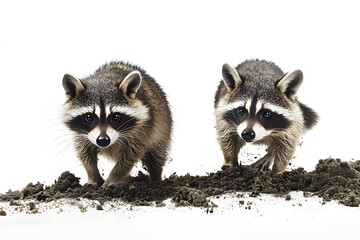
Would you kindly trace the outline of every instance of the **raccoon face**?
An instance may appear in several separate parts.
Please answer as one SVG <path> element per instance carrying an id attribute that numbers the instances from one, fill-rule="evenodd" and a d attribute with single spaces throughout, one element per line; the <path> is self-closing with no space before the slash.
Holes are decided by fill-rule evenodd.
<path id="1" fill-rule="evenodd" d="M 263 86 L 257 83 L 255 78 L 250 82 L 246 83 L 253 92 L 247 92 L 242 95 L 238 91 L 244 91 L 244 83 L 237 70 L 225 63 L 222 71 L 223 79 L 227 92 L 227 98 L 230 103 L 225 104 L 225 99 L 218 107 L 217 111 L 221 113 L 223 119 L 232 126 L 236 128 L 238 134 L 245 142 L 255 142 L 263 140 L 269 136 L 283 131 L 289 128 L 292 123 L 296 121 L 301 121 L 302 117 L 301 111 L 296 100 L 296 93 L 302 82 L 302 72 L 299 70 L 286 74 L 281 78 L 275 82 L 272 88 L 262 92 L 262 94 L 258 94 Z M 275 104 L 273 100 L 269 102 L 267 99 L 274 99 L 275 94 L 281 100 L 281 104 Z M 245 100 L 239 100 L 243 98 Z"/>
<path id="2" fill-rule="evenodd" d="M 70 114 L 80 114 L 74 117 L 70 120 L 65 122 L 70 129 L 75 132 L 81 134 L 85 134 L 91 142 L 95 145 L 99 147 L 107 147 L 111 145 L 117 141 L 120 135 L 122 135 L 129 131 L 135 126 L 137 122 L 137 118 L 125 113 L 130 111 L 129 109 L 118 107 L 106 107 L 99 105 L 101 106 L 96 106 L 92 109 L 87 108 L 79 109 Z"/>
<path id="3" fill-rule="evenodd" d="M 249 142 L 256 142 L 261 140 L 273 133 L 279 132 L 289 127 L 291 122 L 292 117 L 289 114 L 288 110 L 278 107 L 272 104 L 266 103 L 254 97 L 253 99 L 249 99 L 245 101 L 238 101 L 225 107 L 229 109 L 224 114 L 224 119 L 230 124 L 235 127 L 238 134 L 244 141 Z"/>
<path id="4" fill-rule="evenodd" d="M 136 99 L 136 95 L 141 83 L 141 74 L 137 71 L 133 71 L 127 75 L 123 81 L 113 90 L 112 95 L 118 94 L 119 98 L 121 97 L 127 99 L 127 101 L 110 102 L 104 93 L 99 92 L 95 93 L 88 93 L 84 84 L 75 78 L 69 75 L 65 75 L 63 81 L 64 88 L 67 94 L 68 100 L 65 104 L 64 115 L 64 122 L 70 130 L 80 135 L 86 136 L 91 143 L 101 148 L 109 147 L 122 137 L 126 137 L 126 134 L 136 128 L 139 122 L 148 120 L 149 116 L 148 109 L 140 101 Z"/>

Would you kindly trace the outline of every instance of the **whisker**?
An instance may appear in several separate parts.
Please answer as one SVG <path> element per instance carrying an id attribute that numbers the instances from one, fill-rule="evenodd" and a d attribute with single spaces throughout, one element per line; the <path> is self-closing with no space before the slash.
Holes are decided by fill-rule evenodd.
<path id="1" fill-rule="evenodd" d="M 116 130 L 118 131 L 120 129 L 126 124 L 131 121 L 135 119 L 133 116 L 132 118 L 131 118 L 122 124 L 121 123 L 121 127 L 120 125 Z"/>
<path id="2" fill-rule="evenodd" d="M 69 150 L 71 145 L 72 145 L 72 142 L 69 143 L 61 149 L 57 155 L 57 156 L 59 160 L 57 164 L 57 166 L 58 168 L 61 161 L 67 152 Z"/>
<path id="3" fill-rule="evenodd" d="M 236 127 L 239 126 L 237 124 L 230 119 L 228 118 L 227 120 Z"/>

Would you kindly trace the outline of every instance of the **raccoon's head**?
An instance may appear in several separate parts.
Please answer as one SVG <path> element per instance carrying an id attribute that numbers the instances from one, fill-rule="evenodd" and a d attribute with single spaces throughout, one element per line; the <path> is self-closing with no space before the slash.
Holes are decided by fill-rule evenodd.
<path id="1" fill-rule="evenodd" d="M 74 132 L 79 136 L 83 136 L 96 146 L 103 148 L 110 146 L 127 133 L 133 130 L 139 122 L 148 120 L 149 116 L 147 107 L 135 97 L 141 85 L 142 79 L 141 73 L 136 70 L 126 75 L 126 77 L 115 84 L 103 83 L 99 80 L 94 81 L 98 85 L 93 86 L 94 82 L 89 81 L 82 81 L 68 74 L 64 75 L 63 82 L 63 86 L 66 92 L 67 100 L 64 105 L 63 120 L 70 130 Z"/>
<path id="2" fill-rule="evenodd" d="M 219 106 L 222 119 L 235 128 L 239 136 L 246 142 L 257 142 L 265 140 L 269 137 L 282 132 L 294 125 L 302 126 L 303 122 L 302 114 L 296 98 L 296 94 L 303 80 L 303 76 L 301 71 L 297 70 L 286 74 L 267 86 L 261 84 L 264 82 L 253 80 L 247 84 L 247 79 L 243 80 L 237 70 L 225 63 L 222 70 L 223 81 L 227 91 L 228 101 Z"/>

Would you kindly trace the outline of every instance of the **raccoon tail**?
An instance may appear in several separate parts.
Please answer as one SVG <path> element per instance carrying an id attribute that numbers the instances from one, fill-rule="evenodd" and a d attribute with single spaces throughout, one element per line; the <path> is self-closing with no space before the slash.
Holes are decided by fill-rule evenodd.
<path id="1" fill-rule="evenodd" d="M 307 130 L 312 128 L 318 121 L 319 117 L 317 113 L 314 110 L 307 106 L 301 103 L 299 103 L 300 105 L 300 107 L 303 113 L 304 119 L 304 123 L 305 127 Z"/>

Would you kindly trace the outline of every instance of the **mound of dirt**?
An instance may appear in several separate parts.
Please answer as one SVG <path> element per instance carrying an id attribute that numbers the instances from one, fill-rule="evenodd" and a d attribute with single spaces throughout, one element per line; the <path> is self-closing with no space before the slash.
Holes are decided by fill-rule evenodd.
<path id="1" fill-rule="evenodd" d="M 176 206 L 214 207 L 214 204 L 209 202 L 208 197 L 236 191 L 251 192 L 251 196 L 256 196 L 262 193 L 274 194 L 283 196 L 292 191 L 303 191 L 312 193 L 321 197 L 326 201 L 336 200 L 347 206 L 359 207 L 360 201 L 360 161 L 350 162 L 343 162 L 339 159 L 320 160 L 314 171 L 308 173 L 304 169 L 300 168 L 276 176 L 270 172 L 262 172 L 247 166 L 241 166 L 233 168 L 229 168 L 204 176 L 192 176 L 188 174 L 184 176 L 177 176 L 175 173 L 160 183 L 150 183 L 149 177 L 141 172 L 135 177 L 129 177 L 121 184 L 104 188 L 86 184 L 82 186 L 78 178 L 69 172 L 64 172 L 52 186 L 45 186 L 40 183 L 30 183 L 21 191 L 9 191 L 5 194 L 0 194 L 0 201 L 9 201 L 16 204 L 16 200 L 24 200 L 29 199 L 42 202 L 48 202 L 56 199 L 67 198 L 73 199 L 84 198 L 97 200 L 101 203 L 109 200 L 118 199 L 136 205 L 149 205 L 155 201 L 160 207 L 163 200 L 171 198 Z"/>

